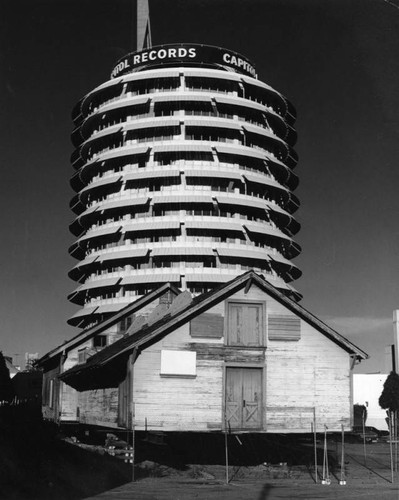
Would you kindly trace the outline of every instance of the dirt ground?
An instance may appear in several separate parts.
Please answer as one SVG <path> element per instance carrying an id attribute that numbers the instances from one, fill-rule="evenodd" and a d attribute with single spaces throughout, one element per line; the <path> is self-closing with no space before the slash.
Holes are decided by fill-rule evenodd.
<path id="1" fill-rule="evenodd" d="M 359 486 L 331 486 L 327 487 L 314 485 L 296 483 L 290 484 L 283 484 L 275 482 L 255 481 L 240 481 L 229 485 L 221 484 L 184 481 L 159 480 L 151 481 L 147 479 L 137 483 L 133 483 L 104 493 L 98 496 L 92 497 L 87 500 L 125 500 L 129 499 L 152 500 L 208 500 L 212 499 L 225 500 L 300 500 L 323 499 L 356 500 L 397 500 L 399 496 L 398 488 L 386 488 Z"/>
<path id="2" fill-rule="evenodd" d="M 330 465 L 329 476 L 331 481 L 329 485 L 321 483 L 323 466 L 319 467 L 318 483 L 315 482 L 314 469 L 306 465 L 265 464 L 242 466 L 237 465 L 229 467 L 229 484 L 226 483 L 226 468 L 222 465 L 191 465 L 182 471 L 149 462 L 144 462 L 138 465 L 138 469 L 145 468 L 152 477 L 143 477 L 134 482 L 129 482 L 115 489 L 106 491 L 89 499 L 108 500 L 124 499 L 157 500 L 208 500 L 214 498 L 221 500 L 238 500 L 245 499 L 256 500 L 301 499 L 305 500 L 316 499 L 365 499 L 399 500 L 399 473 L 394 473 L 394 482 L 391 483 L 389 444 L 385 442 L 366 445 L 366 462 L 364 458 L 363 443 L 348 443 L 345 458 L 345 484 L 340 486 L 341 472 L 340 466 L 333 459 L 337 448 L 334 441 L 329 441 Z"/>
<path id="3" fill-rule="evenodd" d="M 151 436 L 137 435 L 135 482 L 132 482 L 132 466 L 124 461 L 124 454 L 112 457 L 104 451 L 105 433 L 76 435 L 78 442 L 60 433 L 59 429 L 43 425 L 38 410 L 19 412 L 15 409 L 0 413 L 0 498 L 7 500 L 70 500 L 88 498 L 108 499 L 169 500 L 203 500 L 216 497 L 221 500 L 250 499 L 311 499 L 321 498 L 358 499 L 399 499 L 399 473 L 395 473 L 394 483 L 391 482 L 389 443 L 383 442 L 366 445 L 366 462 L 361 442 L 346 444 L 345 469 L 346 485 L 340 485 L 340 444 L 331 435 L 328 446 L 330 485 L 321 484 L 323 453 L 321 442 L 318 451 L 319 477 L 316 485 L 313 462 L 313 445 L 310 437 L 265 436 L 259 437 L 229 435 L 229 485 L 226 480 L 224 436 L 199 436 L 175 435 L 155 443 Z"/>

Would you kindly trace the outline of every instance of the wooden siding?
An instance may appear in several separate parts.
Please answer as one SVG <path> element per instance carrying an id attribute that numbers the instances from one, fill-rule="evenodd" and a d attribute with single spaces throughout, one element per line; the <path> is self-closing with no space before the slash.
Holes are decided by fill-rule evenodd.
<path id="1" fill-rule="evenodd" d="M 77 406 L 78 394 L 76 390 L 66 384 L 60 382 L 61 386 L 60 418 L 60 422 L 74 422 L 78 421 Z M 78 363 L 78 347 L 69 352 L 67 357 L 64 362 L 63 367 L 63 371 L 65 371 Z M 91 346 L 91 341 L 87 341 L 83 346 L 79 346 L 79 348 L 86 346 L 88 347 Z"/>
<path id="2" fill-rule="evenodd" d="M 80 392 L 78 396 L 79 414 L 79 421 L 80 423 L 110 427 L 118 427 L 118 388 L 114 388 L 110 389 L 102 389 Z"/>
<path id="3" fill-rule="evenodd" d="M 260 432 L 309 432 L 315 411 L 319 433 L 327 425 L 330 431 L 340 431 L 342 423 L 349 430 L 352 401 L 350 393 L 351 373 L 348 353 L 253 284 L 247 294 L 241 290 L 203 313 L 152 345 L 139 354 L 134 366 L 133 396 L 135 408 L 135 425 L 138 430 L 190 431 L 208 431 L 223 430 L 226 374 L 228 367 L 247 368 L 262 368 L 262 400 Z M 131 392 L 127 384 L 121 388 L 87 391 L 78 394 L 78 400 L 74 399 L 73 390 L 66 385 L 62 403 L 65 417 L 79 408 L 79 422 L 112 427 L 127 425 L 129 408 L 127 400 L 120 404 L 118 422 L 118 392 L 123 397 L 125 389 L 131 397 Z M 242 304 L 262 304 L 262 318 L 256 322 L 258 339 L 263 339 L 260 345 L 227 345 L 226 330 L 228 323 L 226 313 L 229 303 Z M 192 377 L 161 377 L 161 350 L 196 351 L 196 375 Z M 295 342 L 279 339 L 273 334 L 273 317 L 284 317 L 291 325 L 300 323 L 301 337 Z M 63 369 L 77 363 L 77 349 L 69 353 Z M 210 318 L 215 319 L 214 326 L 218 333 L 211 337 L 209 333 Z M 159 301 L 155 302 L 138 313 L 147 316 Z M 223 319 L 224 331 L 220 336 L 220 324 Z M 118 335 L 116 327 L 111 335 Z"/>
<path id="4" fill-rule="evenodd" d="M 43 412 L 44 418 L 61 422 L 76 422 L 84 420 L 84 414 L 86 407 L 83 408 L 83 417 L 82 410 L 79 406 L 79 402 L 80 394 L 74 389 L 68 385 L 60 381 L 55 377 L 55 383 L 59 392 L 59 397 L 57 400 L 57 408 L 55 409 L 43 404 Z M 92 350 L 93 340 L 89 339 L 73 349 L 69 351 L 63 363 L 62 372 L 78 364 L 79 352 L 82 349 Z M 117 325 L 115 325 L 105 332 L 100 335 L 107 335 L 109 345 L 122 336 L 118 334 Z M 43 373 L 43 381 L 52 376 L 54 370 Z M 60 372 L 60 368 L 56 368 L 56 376 Z"/>
<path id="5" fill-rule="evenodd" d="M 131 367 L 130 362 L 127 365 L 127 370 L 125 378 L 119 385 L 118 390 L 118 405 L 117 422 L 119 426 L 127 428 L 131 428 L 131 422 L 129 419 L 129 404 L 131 399 L 130 395 L 132 391 L 131 384 Z"/>
<path id="6" fill-rule="evenodd" d="M 54 368 L 43 373 L 42 403 L 42 412 L 43 418 L 47 420 L 58 421 L 59 413 L 59 385 L 60 383 L 57 377 L 60 371 L 59 365 Z M 52 391 L 52 395 L 50 395 L 50 390 Z"/>
<path id="7" fill-rule="evenodd" d="M 243 367 L 256 364 L 264 368 L 264 388 L 262 414 L 262 432 L 310 432 L 314 411 L 316 412 L 317 430 L 321 432 L 326 424 L 331 431 L 340 431 L 341 423 L 349 430 L 351 413 L 349 355 L 319 332 L 253 285 L 246 295 L 243 290 L 229 297 L 229 301 L 237 302 L 248 301 L 265 303 L 266 316 L 283 316 L 300 322 L 301 338 L 296 342 L 269 339 L 267 347 L 225 346 L 225 338 L 191 337 L 189 323 L 182 326 L 140 354 L 134 368 L 134 396 L 136 415 L 136 429 L 144 429 L 146 421 L 149 430 L 154 429 L 169 431 L 206 431 L 223 430 L 224 379 L 223 375 L 227 363 Z M 195 350 L 197 354 L 197 376 L 191 379 L 172 377 L 164 378 L 160 376 L 161 349 Z M 226 302 L 220 302 L 205 313 L 225 317 Z M 267 339 L 268 321 L 264 321 L 263 334 Z"/>
<path id="8" fill-rule="evenodd" d="M 269 340 L 267 355 L 267 380 L 266 427 L 268 432 L 310 432 L 314 411 L 316 416 L 316 426 L 318 432 L 322 432 L 326 424 L 331 431 L 339 431 L 342 423 L 349 431 L 351 408 L 352 404 L 350 394 L 351 373 L 349 367 L 349 355 L 335 344 L 301 319 L 301 339 L 297 342 L 285 342 Z M 281 306 L 270 301 L 268 303 L 270 314 L 274 307 L 281 310 Z"/>
<path id="9" fill-rule="evenodd" d="M 119 389 L 115 388 L 78 392 L 67 385 L 63 384 L 63 391 L 62 400 L 63 408 L 62 419 L 65 420 L 73 418 L 81 423 L 95 425 L 117 428 L 119 425 L 123 427 L 129 425 L 128 418 L 128 408 L 121 403 L 120 409 L 118 410 L 119 392 L 130 391 L 128 382 Z M 90 339 L 69 352 L 67 360 L 64 365 L 64 371 L 78 363 L 78 350 L 83 348 L 92 346 L 92 340 Z M 136 313 L 136 319 L 141 316 L 147 319 L 160 303 L 165 304 L 166 299 L 161 297 L 148 304 Z M 108 345 L 121 338 L 121 336 L 119 324 L 116 324 L 100 334 L 108 336 Z M 128 404 L 126 398 L 124 404 Z"/>
<path id="10" fill-rule="evenodd" d="M 173 377 L 160 377 L 161 357 L 161 350 L 192 350 L 189 323 L 179 328 L 163 339 L 141 353 L 134 366 L 134 381 L 135 421 L 137 429 L 144 429 L 146 421 L 149 430 L 154 429 L 188 431 L 207 431 L 211 427 L 221 429 L 222 421 L 222 401 L 223 359 L 207 359 L 206 348 L 207 338 L 202 344 L 205 349 L 201 352 L 196 349 L 197 355 L 197 370 L 195 378 Z M 222 339 L 211 339 L 214 343 L 222 343 Z M 196 338 L 196 345 L 201 344 L 200 340 Z"/>

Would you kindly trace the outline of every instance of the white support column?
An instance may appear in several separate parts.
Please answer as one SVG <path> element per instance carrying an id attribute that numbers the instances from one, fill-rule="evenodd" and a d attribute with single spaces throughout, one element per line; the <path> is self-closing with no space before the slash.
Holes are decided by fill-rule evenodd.
<path id="1" fill-rule="evenodd" d="M 396 373 L 399 373 L 398 365 L 399 359 L 399 310 L 394 310 L 393 315 L 393 319 L 394 341 L 394 349 L 395 369 Z"/>

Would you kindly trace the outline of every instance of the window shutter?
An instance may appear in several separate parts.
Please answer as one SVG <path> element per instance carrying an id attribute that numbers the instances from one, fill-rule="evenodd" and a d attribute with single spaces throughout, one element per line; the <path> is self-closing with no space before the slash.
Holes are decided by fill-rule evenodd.
<path id="1" fill-rule="evenodd" d="M 296 317 L 284 315 L 269 315 L 268 320 L 268 334 L 269 340 L 288 341 L 298 341 L 301 336 L 301 330 L 300 319 Z"/>
<path id="2" fill-rule="evenodd" d="M 238 346 L 246 346 L 251 347 L 264 345 L 264 316 L 263 305 L 259 303 L 232 302 L 228 302 L 227 312 L 228 316 L 227 321 L 228 325 L 226 333 L 227 337 L 226 341 L 227 345 Z"/>
<path id="3" fill-rule="evenodd" d="M 224 323 L 224 319 L 222 315 L 218 314 L 207 313 L 203 313 L 193 319 L 190 323 L 190 333 L 191 337 L 219 338 L 223 337 Z"/>

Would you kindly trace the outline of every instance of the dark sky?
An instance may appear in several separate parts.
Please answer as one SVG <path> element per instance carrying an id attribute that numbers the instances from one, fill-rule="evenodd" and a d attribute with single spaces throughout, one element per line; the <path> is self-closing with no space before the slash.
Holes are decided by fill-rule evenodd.
<path id="1" fill-rule="evenodd" d="M 392 341 L 392 311 L 399 307 L 399 197 L 397 193 L 399 186 L 399 6 L 399 0 L 271 0 L 150 0 L 153 43 L 192 42 L 222 46 L 242 53 L 255 63 L 260 78 L 284 94 L 297 107 L 297 123 L 300 185 L 296 192 L 302 203 L 297 216 L 303 227 L 296 238 L 304 250 L 296 261 L 304 275 L 294 285 L 305 296 L 301 304 L 372 355 L 372 359 L 361 365 L 362 372 L 384 370 L 384 346 Z M 2 241 L 0 248 L 0 349 L 21 361 L 25 352 L 46 352 L 78 332 L 65 321 L 76 309 L 65 297 L 75 287 L 66 274 L 75 263 L 66 251 L 74 240 L 67 228 L 72 219 L 68 201 L 74 195 L 68 183 L 73 171 L 68 160 L 73 148 L 70 142 L 72 108 L 79 98 L 107 79 L 115 61 L 132 49 L 135 32 L 133 1 L 117 0 L 2 0 L 0 21 L 0 134 L 1 153 L 0 210 Z"/>

